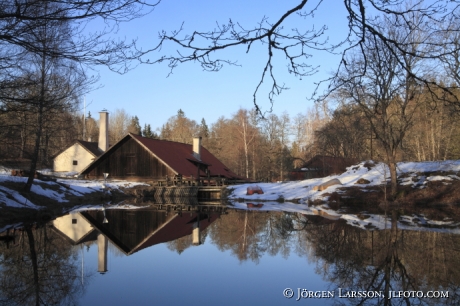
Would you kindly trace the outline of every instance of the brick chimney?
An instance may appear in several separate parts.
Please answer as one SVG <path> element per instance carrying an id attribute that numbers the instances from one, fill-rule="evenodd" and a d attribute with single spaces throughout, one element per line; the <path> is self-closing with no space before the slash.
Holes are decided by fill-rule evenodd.
<path id="1" fill-rule="evenodd" d="M 200 155 L 201 149 L 201 143 L 202 137 L 194 137 L 193 140 L 193 156 L 197 159 L 201 161 L 201 153 Z"/>
<path id="2" fill-rule="evenodd" d="M 99 111 L 100 116 L 99 131 L 99 135 L 98 148 L 103 152 L 107 151 L 108 147 L 109 147 L 108 138 L 108 119 L 109 113 L 105 109 L 100 112 Z"/>

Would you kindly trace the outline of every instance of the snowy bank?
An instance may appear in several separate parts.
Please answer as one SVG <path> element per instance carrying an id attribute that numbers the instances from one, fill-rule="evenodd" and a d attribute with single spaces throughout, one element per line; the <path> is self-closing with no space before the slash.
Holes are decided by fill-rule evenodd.
<path id="1" fill-rule="evenodd" d="M 123 181 L 113 181 L 109 180 L 106 184 L 104 181 L 88 180 L 66 179 L 56 179 L 56 182 L 35 179 L 31 191 L 32 194 L 38 196 L 60 203 L 68 203 L 76 197 L 84 197 L 88 195 L 99 193 L 110 193 L 121 188 L 129 188 L 140 185 L 146 185 L 143 183 L 139 183 Z M 37 209 L 42 208 L 24 197 L 19 191 L 27 181 L 27 177 L 10 176 L 11 170 L 3 168 L 0 171 L 0 211 L 3 207 L 26 208 Z M 64 173 L 63 177 L 68 177 L 72 174 L 66 175 Z"/>
<path id="2" fill-rule="evenodd" d="M 346 172 L 338 175 L 332 175 L 327 177 L 297 181 L 270 183 L 244 184 L 230 187 L 232 191 L 229 198 L 234 200 L 239 199 L 271 201 L 296 201 L 302 203 L 317 199 L 326 200 L 331 193 L 337 192 L 339 188 L 354 187 L 358 186 L 363 188 L 363 192 L 368 192 L 363 187 L 375 186 L 383 186 L 385 182 L 389 180 L 389 170 L 386 164 L 367 161 L 347 168 Z M 397 164 L 397 170 L 401 185 L 410 185 L 414 188 L 424 188 L 427 182 L 431 181 L 440 180 L 448 181 L 453 180 L 460 180 L 458 174 L 460 171 L 460 160 L 454 161 L 418 162 L 402 162 Z M 259 194 L 247 195 L 247 188 L 256 185 L 263 189 L 264 194 Z M 338 179 L 341 184 L 332 185 L 323 190 L 318 190 L 319 186 L 334 179 Z"/>

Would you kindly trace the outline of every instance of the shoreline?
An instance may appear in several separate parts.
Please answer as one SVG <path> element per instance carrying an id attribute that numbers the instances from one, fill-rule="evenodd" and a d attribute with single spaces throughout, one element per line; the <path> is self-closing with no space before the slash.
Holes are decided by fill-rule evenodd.
<path id="1" fill-rule="evenodd" d="M 389 190 L 383 179 L 386 165 L 367 161 L 350 167 L 344 173 L 327 177 L 307 180 L 271 183 L 256 183 L 228 186 L 228 200 L 236 202 L 273 202 L 281 205 L 286 202 L 306 205 L 312 208 L 326 209 L 341 214 L 352 214 L 363 217 L 369 214 L 381 214 L 395 209 L 399 215 L 422 215 L 432 220 L 460 222 L 460 177 L 456 174 L 460 173 L 460 161 L 424 162 L 417 163 L 411 162 L 398 164 L 399 168 L 398 179 L 399 189 L 393 201 L 384 201 Z M 149 199 L 156 187 L 139 182 L 117 181 L 90 181 L 71 179 L 58 179 L 57 182 L 36 180 L 31 193 L 21 192 L 26 178 L 9 176 L 5 173 L 0 175 L 0 203 L 1 221 L 27 211 L 46 211 L 56 214 L 79 205 L 98 204 L 110 202 L 132 201 L 138 203 L 144 198 Z M 263 190 L 263 194 L 247 195 L 247 187 L 256 185 Z M 331 181 L 336 181 L 335 185 L 329 185 L 324 188 L 319 187 Z"/>

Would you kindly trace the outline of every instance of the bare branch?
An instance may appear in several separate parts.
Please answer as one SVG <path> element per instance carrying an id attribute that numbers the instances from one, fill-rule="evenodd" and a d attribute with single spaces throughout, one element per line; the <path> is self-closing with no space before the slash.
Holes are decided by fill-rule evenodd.
<path id="1" fill-rule="evenodd" d="M 256 41 L 266 48 L 266 62 L 262 69 L 261 77 L 253 94 L 253 100 L 257 110 L 261 113 L 257 100 L 258 94 L 268 75 L 271 83 L 268 98 L 272 106 L 275 98 L 287 87 L 279 85 L 273 60 L 281 55 L 287 62 L 288 72 L 301 79 L 318 71 L 319 65 L 312 64 L 311 58 L 314 51 L 322 51 L 340 56 L 341 60 L 336 72 L 329 78 L 318 83 L 311 99 L 321 100 L 337 89 L 336 82 L 340 70 L 347 69 L 348 56 L 358 50 L 363 56 L 364 64 L 362 73 L 366 73 L 366 40 L 372 37 L 382 43 L 398 60 L 398 64 L 409 76 L 426 85 L 442 87 L 447 96 L 453 97 L 453 91 L 420 71 L 413 71 L 404 58 L 414 58 L 424 61 L 425 65 L 437 69 L 445 65 L 440 64 L 460 50 L 460 45 L 446 38 L 458 33 L 459 1 L 438 0 L 434 1 L 417 0 L 408 4 L 403 0 L 343 0 L 348 20 L 348 33 L 336 42 L 330 42 L 325 36 L 328 26 L 302 23 L 307 30 L 296 28 L 288 30 L 283 27 L 289 18 L 298 17 L 305 19 L 313 16 L 322 8 L 323 0 L 299 0 L 298 4 L 285 12 L 272 24 L 265 15 L 253 28 L 243 27 L 240 23 L 230 20 L 225 24 L 218 24 L 214 30 L 202 32 L 196 30 L 191 34 L 182 34 L 183 27 L 169 34 L 164 31 L 159 34 L 159 44 L 154 48 L 143 53 L 144 56 L 159 50 L 170 41 L 178 48 L 176 54 L 164 55 L 157 59 L 141 60 L 146 63 L 169 62 L 170 73 L 180 64 L 188 62 L 198 62 L 205 71 L 218 71 L 226 65 L 238 65 L 237 61 L 220 57 L 221 51 L 243 46 L 247 54 Z M 406 36 L 392 37 L 379 25 L 390 20 L 394 23 L 395 28 L 405 30 Z M 329 85 L 323 94 L 317 94 L 324 84 Z M 423 28 L 426 35 L 413 36 Z M 418 48 L 410 48 L 414 44 L 418 44 Z M 444 37 L 442 43 L 438 37 Z"/>

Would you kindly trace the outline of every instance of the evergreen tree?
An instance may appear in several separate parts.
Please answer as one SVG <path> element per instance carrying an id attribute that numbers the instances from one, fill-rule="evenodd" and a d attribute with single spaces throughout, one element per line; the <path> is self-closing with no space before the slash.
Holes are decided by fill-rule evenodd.
<path id="1" fill-rule="evenodd" d="M 148 138 L 157 139 L 159 138 L 157 134 L 156 133 L 152 131 L 151 126 L 150 124 L 145 124 L 144 127 L 143 132 L 143 136 Z"/>
<path id="2" fill-rule="evenodd" d="M 209 136 L 209 129 L 204 118 L 203 117 L 201 122 L 200 129 L 200 136 L 204 138 L 208 138 Z"/>
<path id="3" fill-rule="evenodd" d="M 141 127 L 139 121 L 139 120 L 137 116 L 133 116 L 131 119 L 131 120 L 130 124 L 128 128 L 128 132 L 135 134 L 143 136 L 142 135 Z"/>

